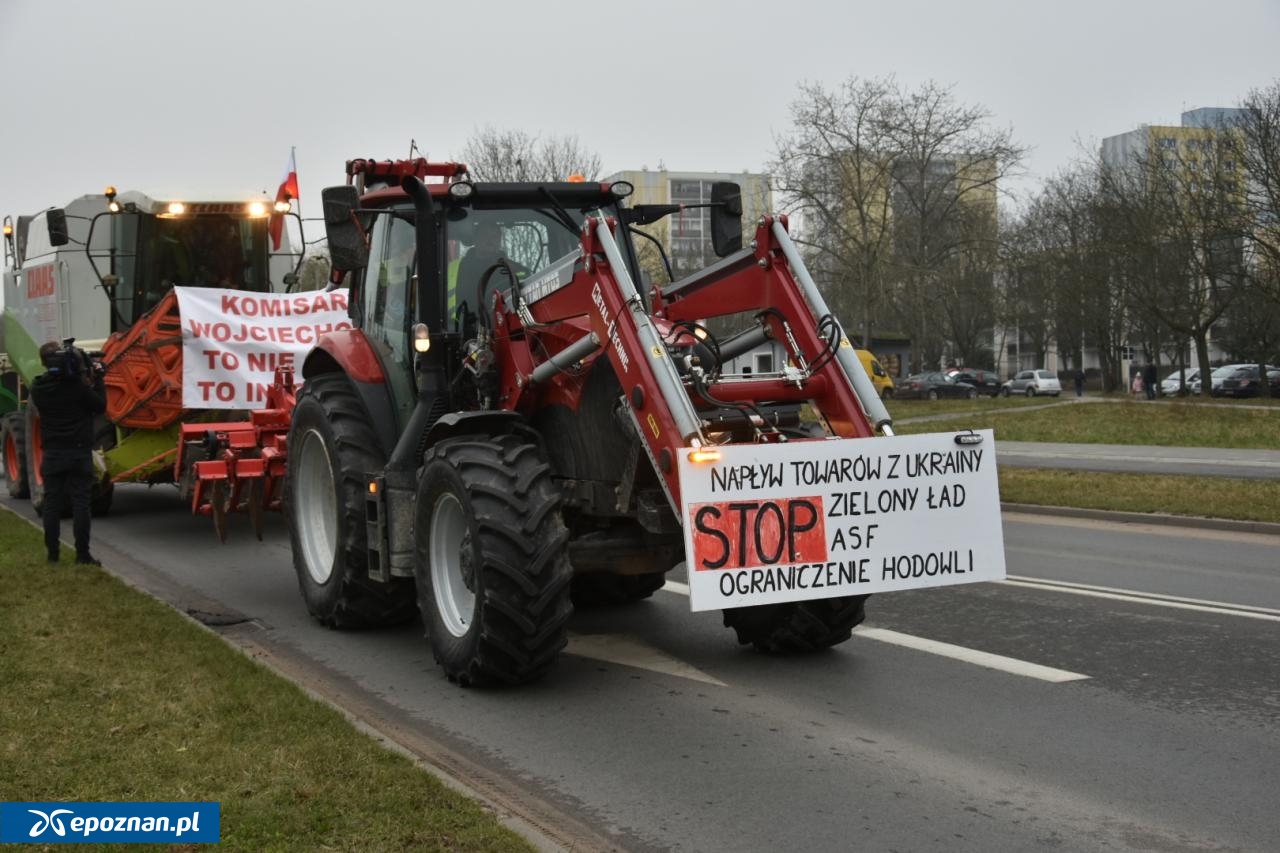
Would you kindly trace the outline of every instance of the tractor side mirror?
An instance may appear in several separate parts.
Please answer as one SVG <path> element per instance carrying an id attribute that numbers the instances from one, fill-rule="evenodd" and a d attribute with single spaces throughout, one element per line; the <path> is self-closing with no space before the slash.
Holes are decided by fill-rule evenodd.
<path id="1" fill-rule="evenodd" d="M 354 215 L 359 205 L 359 196 L 355 186 L 341 185 L 322 189 L 321 195 L 327 240 L 333 269 L 344 271 L 362 270 L 367 265 L 369 253 L 364 231 Z"/>
<path id="2" fill-rule="evenodd" d="M 742 249 L 742 213 L 741 190 L 738 184 L 730 182 L 716 182 L 712 184 L 710 216 L 712 246 L 717 257 L 724 257 Z"/>
<path id="3" fill-rule="evenodd" d="M 66 245 L 69 240 L 65 210 L 60 208 L 50 208 L 45 214 L 49 240 L 51 246 L 58 247 Z"/>

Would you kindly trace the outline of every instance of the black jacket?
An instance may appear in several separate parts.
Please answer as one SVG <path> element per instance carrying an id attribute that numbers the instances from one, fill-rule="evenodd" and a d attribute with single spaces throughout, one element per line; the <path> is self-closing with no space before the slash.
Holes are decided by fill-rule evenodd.
<path id="1" fill-rule="evenodd" d="M 31 389 L 31 396 L 40 416 L 42 444 L 45 450 L 92 449 L 94 445 L 94 415 L 106 411 L 105 397 L 100 379 L 91 387 L 78 378 L 65 376 L 58 372 L 48 372 L 36 378 Z"/>

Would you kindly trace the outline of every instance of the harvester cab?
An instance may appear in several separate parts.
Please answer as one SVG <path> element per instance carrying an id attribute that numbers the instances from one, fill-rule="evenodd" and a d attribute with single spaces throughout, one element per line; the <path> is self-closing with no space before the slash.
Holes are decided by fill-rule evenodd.
<path id="1" fill-rule="evenodd" d="M 285 442 L 276 434 L 267 468 L 282 493 L 299 587 L 313 617 L 332 627 L 389 624 L 421 614 L 434 655 L 449 678 L 464 684 L 529 681 L 545 672 L 565 645 L 572 608 L 650 597 L 683 561 L 693 610 L 721 609 L 740 642 L 773 652 L 823 649 L 849 639 L 871 592 L 990 579 L 1005 571 L 990 434 L 892 437 L 891 420 L 790 238 L 786 216 L 762 215 L 743 246 L 741 194 L 734 184 L 719 184 L 711 194 L 711 230 L 719 260 L 700 272 L 640 292 L 641 271 L 629 228 L 679 211 L 680 205 L 625 205 L 632 188 L 624 182 L 473 182 L 461 164 L 357 160 L 347 163 L 347 184 L 323 191 L 324 213 L 335 281 L 348 280 L 352 329 L 326 335 L 308 355 Z M 735 374 L 729 365 L 762 346 L 783 351 L 776 371 Z M 263 465 L 230 453 L 208 470 L 220 478 Z M 941 511 L 965 523 L 921 524 L 924 511 Z"/>

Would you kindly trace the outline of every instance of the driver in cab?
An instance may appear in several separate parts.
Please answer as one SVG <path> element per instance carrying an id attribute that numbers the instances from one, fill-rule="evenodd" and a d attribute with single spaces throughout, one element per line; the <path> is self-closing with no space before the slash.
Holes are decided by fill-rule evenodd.
<path id="1" fill-rule="evenodd" d="M 490 222 L 481 222 L 476 226 L 475 242 L 471 249 L 450 267 L 448 299 L 450 317 L 454 316 L 464 302 L 468 312 L 473 314 L 483 310 L 480 289 L 481 280 L 488 269 L 504 258 L 503 245 L 503 230 L 500 225 Z M 496 286 L 505 286 L 507 273 L 501 268 L 490 277 L 486 291 Z M 507 260 L 518 278 L 523 278 L 528 272 L 522 264 Z"/>

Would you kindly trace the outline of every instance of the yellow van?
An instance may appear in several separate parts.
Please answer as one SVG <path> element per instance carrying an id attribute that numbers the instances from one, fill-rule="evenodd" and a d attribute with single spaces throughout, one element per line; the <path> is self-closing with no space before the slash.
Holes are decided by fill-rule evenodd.
<path id="1" fill-rule="evenodd" d="M 872 353 L 864 349 L 856 349 L 858 358 L 871 380 L 877 392 L 882 399 L 888 399 L 893 396 L 895 389 L 894 382 L 887 372 L 877 360 Z"/>

